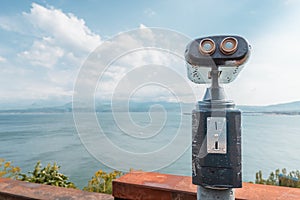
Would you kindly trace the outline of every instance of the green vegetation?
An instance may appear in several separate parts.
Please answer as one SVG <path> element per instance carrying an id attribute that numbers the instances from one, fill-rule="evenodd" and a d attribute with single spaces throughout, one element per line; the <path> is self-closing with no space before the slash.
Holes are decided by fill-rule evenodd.
<path id="1" fill-rule="evenodd" d="M 42 169 L 40 161 L 37 162 L 34 168 L 33 172 L 29 172 L 26 174 L 22 174 L 20 168 L 12 165 L 11 161 L 6 161 L 0 158 L 0 177 L 9 178 L 30 182 L 43 184 L 56 186 L 70 188 L 76 188 L 75 184 L 69 181 L 68 182 L 69 178 L 65 175 L 59 172 L 60 167 L 55 162 L 53 165 L 49 164 Z M 300 188 L 300 171 L 298 170 L 289 172 L 289 174 L 285 168 L 280 171 L 278 168 L 275 172 L 271 172 L 268 178 L 266 179 L 263 178 L 262 171 L 256 172 L 256 178 L 255 183 L 257 184 L 274 185 L 292 187 L 296 188 Z M 94 175 L 91 180 L 88 181 L 88 185 L 82 189 L 91 192 L 96 192 L 112 194 L 112 181 L 117 178 L 124 174 L 120 171 L 113 171 L 109 173 L 99 170 Z M 132 171 L 133 169 L 129 170 Z"/>
<path id="2" fill-rule="evenodd" d="M 47 185 L 51 185 L 56 186 L 68 188 L 76 188 L 75 184 L 71 182 L 68 181 L 69 178 L 63 174 L 58 171 L 60 167 L 55 162 L 53 165 L 49 164 L 41 170 L 41 164 L 39 160 L 35 166 L 35 167 L 33 172 L 28 172 L 28 175 L 20 173 L 21 179 L 18 180 L 20 180 L 34 183 L 38 183 Z"/>
<path id="3" fill-rule="evenodd" d="M 110 173 L 102 172 L 104 171 L 100 170 L 96 172 L 92 178 L 88 183 L 88 186 L 84 187 L 83 190 L 91 192 L 96 192 L 112 194 L 112 181 L 117 178 L 121 176 L 123 173 L 119 171 L 114 171 Z"/>
<path id="4" fill-rule="evenodd" d="M 271 172 L 268 178 L 269 179 L 263 179 L 262 176 L 262 172 L 260 171 L 256 173 L 256 178 L 255 183 L 258 184 L 273 185 L 284 186 L 289 187 L 300 188 L 300 174 L 299 170 L 296 171 L 292 171 L 288 173 L 287 174 L 287 170 L 285 168 L 280 171 L 279 169 L 275 170 L 275 174 L 274 172 Z"/>
<path id="5" fill-rule="evenodd" d="M 76 188 L 74 183 L 67 181 L 70 179 L 65 175 L 59 172 L 60 167 L 55 163 L 52 165 L 48 163 L 46 167 L 42 168 L 41 162 L 39 160 L 35 166 L 33 172 L 29 172 L 26 174 L 21 173 L 21 169 L 18 167 L 14 167 L 10 162 L 0 158 L 0 177 L 12 178 L 15 179 L 28 182 L 43 184 L 61 187 L 70 188 Z M 110 194 L 112 193 L 112 181 L 117 178 L 124 174 L 119 171 L 115 171 L 108 173 L 98 170 L 94 175 L 90 181 L 88 181 L 88 185 L 82 190 L 93 192 L 107 193 Z"/>

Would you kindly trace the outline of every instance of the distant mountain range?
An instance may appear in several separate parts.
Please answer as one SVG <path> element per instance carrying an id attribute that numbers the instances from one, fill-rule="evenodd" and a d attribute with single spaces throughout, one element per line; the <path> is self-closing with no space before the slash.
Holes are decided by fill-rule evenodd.
<path id="1" fill-rule="evenodd" d="M 127 107 L 127 102 L 115 102 L 113 105 L 113 110 L 117 112 L 126 112 L 128 107 L 130 112 L 148 112 L 150 108 L 154 111 L 162 111 L 162 108 L 169 112 L 176 112 L 191 113 L 192 109 L 194 109 L 195 105 L 194 103 L 181 103 L 158 101 L 160 102 L 129 102 L 129 105 Z M 300 101 L 293 102 L 266 106 L 237 106 L 243 113 L 250 114 L 256 113 L 275 114 L 296 115 L 300 115 Z M 4 109 L 2 105 L 0 113 L 60 113 L 71 112 L 73 111 L 71 102 L 61 105 L 47 106 L 40 104 L 34 103 L 27 107 L 23 106 L 22 108 Z M 102 102 L 100 103 L 96 103 L 95 108 L 96 112 L 112 112 L 112 107 L 109 102 Z M 81 111 L 87 111 L 86 107 L 82 105 L 83 106 L 77 110 Z"/>
<path id="2" fill-rule="evenodd" d="M 264 106 L 236 106 L 240 109 L 245 113 L 256 113 L 277 114 L 296 115 L 300 115 L 300 101 L 294 101 L 296 102 L 292 102 L 279 104 Z"/>
<path id="3" fill-rule="evenodd" d="M 171 102 L 159 101 L 157 102 L 129 102 L 129 106 L 127 102 L 114 102 L 113 107 L 110 102 L 102 102 L 96 103 L 95 108 L 95 112 L 110 112 L 113 110 L 117 112 L 125 112 L 129 109 L 130 112 L 148 112 L 150 109 L 158 112 L 163 110 L 177 112 L 187 112 L 192 110 L 195 104 L 191 104 L 183 103 L 182 104 Z M 5 109 L 0 107 L 0 113 L 46 113 L 69 112 L 73 112 L 72 102 L 71 102 L 58 106 L 45 106 L 34 104 L 29 105 L 31 106 L 23 107 L 17 107 L 16 109 L 12 108 Z M 85 112 L 94 109 L 86 105 L 84 103 L 78 104 L 76 110 Z"/>

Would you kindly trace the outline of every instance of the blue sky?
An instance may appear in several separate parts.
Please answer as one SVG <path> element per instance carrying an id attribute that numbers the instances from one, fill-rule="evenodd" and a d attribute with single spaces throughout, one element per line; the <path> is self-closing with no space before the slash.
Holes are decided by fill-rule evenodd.
<path id="1" fill-rule="evenodd" d="M 226 87 L 227 96 L 239 104 L 263 105 L 300 100 L 299 85 L 300 63 L 297 52 L 300 45 L 300 28 L 299 24 L 300 14 L 300 3 L 296 0 L 266 0 L 258 1 L 244 0 L 236 1 L 230 0 L 196 1 L 98 1 L 94 0 L 28 1 L 9 0 L 1 3 L 0 12 L 0 103 L 12 103 L 44 101 L 51 101 L 68 102 L 72 100 L 73 88 L 80 67 L 91 51 L 104 41 L 121 32 L 142 27 L 158 27 L 170 29 L 177 31 L 192 38 L 218 34 L 232 34 L 244 36 L 252 46 L 252 54 L 249 62 L 236 81 Z M 204 89 L 199 86 L 194 86 L 199 92 L 200 99 Z M 153 99 L 160 94 L 153 91 Z M 182 74 L 186 68 L 182 65 Z"/>

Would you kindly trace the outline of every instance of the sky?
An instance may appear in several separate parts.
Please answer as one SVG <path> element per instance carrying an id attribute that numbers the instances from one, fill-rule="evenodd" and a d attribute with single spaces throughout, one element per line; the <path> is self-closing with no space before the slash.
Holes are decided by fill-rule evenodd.
<path id="1" fill-rule="evenodd" d="M 251 45 L 251 56 L 248 62 L 236 80 L 228 85 L 224 85 L 228 98 L 241 105 L 267 105 L 300 100 L 300 78 L 300 59 L 297 51 L 300 46 L 300 2 L 296 0 L 217 0 L 205 1 L 201 0 L 173 1 L 169 0 L 137 1 L 123 1 L 69 0 L 53 1 L 49 0 L 35 1 L 2 0 L 0 10 L 0 104 L 4 105 L 31 104 L 38 101 L 64 103 L 72 101 L 74 86 L 83 64 L 91 53 L 104 42 L 124 32 L 136 29 L 156 27 L 174 31 L 193 39 L 199 37 L 222 34 L 239 35 L 245 37 Z M 98 96 L 105 96 L 106 92 L 113 90 L 112 83 L 118 82 L 128 71 L 112 66 L 99 88 Z M 135 91 L 136 97 L 141 100 L 173 100 L 167 96 L 161 98 L 168 88 L 159 89 L 153 86 L 141 87 L 140 91 Z M 116 65 L 123 65 L 123 69 L 127 66 L 124 62 L 130 63 L 140 61 L 137 65 L 145 62 L 145 58 L 149 55 L 136 55 L 121 59 Z M 172 65 L 164 54 L 150 53 L 150 57 L 157 64 Z M 189 83 L 193 89 L 197 99 L 201 100 L 205 87 Z M 183 63 L 181 69 L 178 65 L 176 71 L 186 78 L 186 69 Z M 183 95 L 179 89 L 177 96 Z"/>

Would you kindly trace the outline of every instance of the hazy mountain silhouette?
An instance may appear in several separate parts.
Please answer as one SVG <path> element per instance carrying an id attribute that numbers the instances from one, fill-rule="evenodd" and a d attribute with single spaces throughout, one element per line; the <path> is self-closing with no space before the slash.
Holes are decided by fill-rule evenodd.
<path id="1" fill-rule="evenodd" d="M 195 103 L 181 103 L 161 101 L 155 102 L 150 101 L 148 102 L 124 102 L 120 101 L 118 102 L 114 102 L 112 106 L 110 102 L 95 102 L 95 112 L 111 112 L 113 108 L 114 112 L 128 112 L 126 111 L 135 112 L 147 112 L 150 110 L 159 112 L 164 110 L 170 112 L 176 112 L 191 113 L 195 106 Z M 244 113 L 263 113 L 286 114 L 300 114 L 300 101 L 293 102 L 279 104 L 264 106 L 236 106 Z M 38 103 L 34 103 L 30 105 L 21 107 L 20 109 L 17 105 L 15 110 L 14 108 L 8 109 L 1 109 L 0 112 L 3 113 L 43 113 L 66 112 L 72 112 L 72 102 L 66 103 L 62 105 L 58 105 L 52 106 L 44 105 L 40 102 Z M 78 111 L 94 110 L 93 104 L 90 108 L 87 108 L 86 103 L 78 104 Z M 0 108 L 4 108 L 1 105 Z"/>

